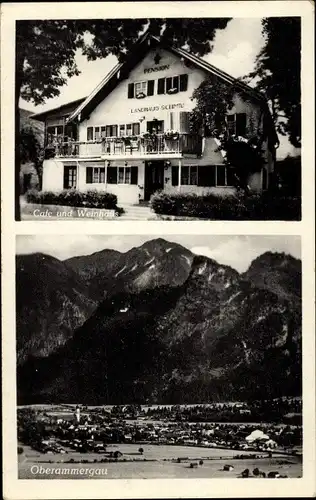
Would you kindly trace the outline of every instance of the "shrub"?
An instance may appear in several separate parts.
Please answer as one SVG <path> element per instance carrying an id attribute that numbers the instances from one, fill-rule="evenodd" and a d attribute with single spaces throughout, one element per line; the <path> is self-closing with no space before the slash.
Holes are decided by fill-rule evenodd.
<path id="1" fill-rule="evenodd" d="M 171 216 L 196 217 L 204 219 L 219 220 L 300 220 L 301 216 L 301 201 L 300 197 L 286 196 L 280 193 L 271 193 L 268 192 L 260 194 L 252 194 L 248 195 L 239 193 L 227 196 L 219 196 L 212 193 L 202 195 L 178 193 L 157 193 L 151 197 L 151 206 L 156 213 Z"/>
<path id="2" fill-rule="evenodd" d="M 41 191 L 31 190 L 26 193 L 26 199 L 28 203 L 55 205 L 94 208 L 115 210 L 119 215 L 125 211 L 121 208 L 117 207 L 117 196 L 111 193 L 94 191 L 92 190 L 84 192 L 73 189 L 69 189 L 56 193 L 48 191 Z"/>
<path id="3" fill-rule="evenodd" d="M 19 455 L 23 453 L 24 449 L 22 448 L 24 447 L 18 446 L 17 450 Z"/>

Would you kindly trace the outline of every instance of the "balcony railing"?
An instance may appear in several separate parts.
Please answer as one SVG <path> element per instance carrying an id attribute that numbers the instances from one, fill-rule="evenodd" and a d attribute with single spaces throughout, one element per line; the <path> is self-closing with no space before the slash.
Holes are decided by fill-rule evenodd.
<path id="1" fill-rule="evenodd" d="M 112 156 L 114 157 L 125 156 L 143 157 L 151 155 L 163 155 L 167 156 L 187 154 L 193 154 L 200 155 L 202 151 L 202 137 L 197 135 L 185 134 L 178 134 L 171 137 L 161 134 L 156 136 L 129 138 L 111 137 L 93 141 L 83 142 L 60 142 L 47 146 L 51 152 L 50 156 L 79 158 L 90 157 Z"/>

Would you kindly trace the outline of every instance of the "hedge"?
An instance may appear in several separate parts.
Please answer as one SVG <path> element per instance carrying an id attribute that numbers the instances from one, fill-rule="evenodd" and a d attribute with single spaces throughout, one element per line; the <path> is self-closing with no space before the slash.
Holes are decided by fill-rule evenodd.
<path id="1" fill-rule="evenodd" d="M 150 202 L 152 209 L 158 214 L 173 216 L 190 217 L 195 217 L 212 220 L 301 220 L 301 198 L 286 196 L 275 193 L 267 193 L 247 195 L 245 194 L 238 194 L 223 196 L 212 194 L 198 195 L 194 194 L 174 193 L 167 193 L 161 192 L 153 195 Z"/>
<path id="2" fill-rule="evenodd" d="M 42 191 L 31 190 L 26 193 L 26 199 L 28 203 L 66 206 L 94 208 L 115 210 L 120 213 L 123 210 L 117 207 L 117 196 L 111 193 L 94 191 L 92 190 L 84 192 L 78 191 L 74 189 L 70 189 L 68 190 L 64 190 L 60 192 Z"/>

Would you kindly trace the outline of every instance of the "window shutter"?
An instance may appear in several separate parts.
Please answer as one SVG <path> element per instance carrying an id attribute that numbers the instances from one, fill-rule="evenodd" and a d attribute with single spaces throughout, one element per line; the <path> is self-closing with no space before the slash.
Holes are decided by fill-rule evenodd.
<path id="1" fill-rule="evenodd" d="M 179 76 L 177 76 L 173 78 L 172 84 L 172 88 L 176 89 L 177 93 L 179 90 Z"/>
<path id="2" fill-rule="evenodd" d="M 172 87 L 172 79 L 173 81 L 172 77 L 168 77 L 167 79 L 166 77 L 166 92 L 168 92 Z"/>
<path id="3" fill-rule="evenodd" d="M 129 85 L 128 83 L 128 98 L 134 98 L 134 83 L 130 83 Z"/>
<path id="4" fill-rule="evenodd" d="M 137 135 L 136 136 L 140 134 L 140 124 L 138 123 L 133 123 L 132 130 L 133 128 L 132 133 L 133 135 Z"/>
<path id="5" fill-rule="evenodd" d="M 150 96 L 154 95 L 154 80 L 149 80 L 147 84 L 147 95 Z"/>
<path id="6" fill-rule="evenodd" d="M 93 140 L 93 127 L 88 127 L 87 130 L 87 141 Z"/>
<path id="7" fill-rule="evenodd" d="M 182 74 L 184 75 L 180 75 L 180 91 L 187 91 L 188 85 L 188 75 L 186 74 Z"/>
<path id="8" fill-rule="evenodd" d="M 179 178 L 178 180 L 179 172 L 179 166 L 172 166 L 172 186 L 178 186 L 178 184 Z"/>
<path id="9" fill-rule="evenodd" d="M 226 184 L 226 173 L 225 175 L 226 170 L 226 166 L 224 165 L 219 165 L 215 168 L 217 168 L 217 186 L 225 186 Z"/>
<path id="10" fill-rule="evenodd" d="M 119 136 L 118 135 L 118 127 L 117 125 L 113 125 L 113 134 L 111 134 L 115 137 Z"/>
<path id="11" fill-rule="evenodd" d="M 246 124 L 247 118 L 246 113 L 237 113 L 236 116 L 236 134 L 240 136 L 244 136 L 246 133 Z"/>
<path id="12" fill-rule="evenodd" d="M 69 180 L 69 167 L 64 166 L 63 183 L 63 188 L 66 189 L 68 188 Z"/>
<path id="13" fill-rule="evenodd" d="M 190 131 L 189 112 L 180 112 L 180 128 L 179 132 L 182 133 L 189 133 Z"/>
<path id="14" fill-rule="evenodd" d="M 162 79 L 158 79 L 158 86 L 157 93 L 160 94 L 164 94 L 165 92 L 165 78 L 160 78 Z"/>
<path id="15" fill-rule="evenodd" d="M 173 112 L 169 112 L 169 126 L 170 130 L 174 130 L 174 114 Z"/>
<path id="16" fill-rule="evenodd" d="M 86 167 L 86 184 L 88 184 L 92 183 L 93 168 L 91 167 Z"/>
<path id="17" fill-rule="evenodd" d="M 137 185 L 138 183 L 138 167 L 136 166 L 132 166 L 131 169 L 131 184 L 133 184 Z"/>
<path id="18" fill-rule="evenodd" d="M 111 135 L 111 126 L 107 125 L 106 127 L 105 134 L 106 137 L 110 137 Z"/>
<path id="19" fill-rule="evenodd" d="M 208 166 L 199 166 L 198 169 L 198 184 L 199 186 L 208 187 L 212 187 L 216 185 L 215 172 L 216 166 L 212 165 Z"/>
<path id="20" fill-rule="evenodd" d="M 108 167 L 107 170 L 107 183 L 110 184 L 117 184 L 117 167 Z"/>
<path id="21" fill-rule="evenodd" d="M 226 167 L 227 175 L 227 186 L 235 186 L 236 182 L 235 175 L 235 169 L 232 167 L 228 166 Z"/>

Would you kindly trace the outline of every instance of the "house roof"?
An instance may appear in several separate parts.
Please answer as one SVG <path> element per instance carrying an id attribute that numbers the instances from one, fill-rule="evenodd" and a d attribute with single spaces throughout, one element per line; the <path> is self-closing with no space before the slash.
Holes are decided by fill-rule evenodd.
<path id="1" fill-rule="evenodd" d="M 128 77 L 129 71 L 135 67 L 150 49 L 158 45 L 166 49 L 205 71 L 218 77 L 227 83 L 234 84 L 242 91 L 246 93 L 253 99 L 266 103 L 265 97 L 258 91 L 240 81 L 209 63 L 183 49 L 173 47 L 170 45 L 162 42 L 156 37 L 146 32 L 136 45 L 125 62 L 117 64 L 91 93 L 75 110 L 67 120 L 71 121 L 78 117 L 83 118 L 87 116 L 115 87 L 118 82 Z"/>
<path id="2" fill-rule="evenodd" d="M 85 101 L 86 97 L 82 97 L 84 98 L 77 99 L 73 101 L 67 102 L 68 103 L 62 105 L 43 112 L 42 113 L 30 114 L 29 118 L 40 121 L 45 121 L 46 117 L 50 115 L 51 114 L 58 112 L 62 113 L 65 110 L 70 107 L 74 107 L 74 111 L 81 103 Z"/>

